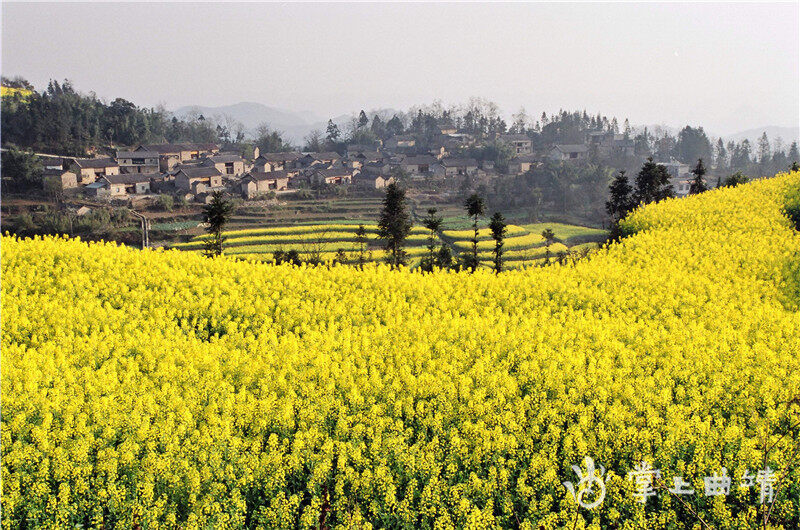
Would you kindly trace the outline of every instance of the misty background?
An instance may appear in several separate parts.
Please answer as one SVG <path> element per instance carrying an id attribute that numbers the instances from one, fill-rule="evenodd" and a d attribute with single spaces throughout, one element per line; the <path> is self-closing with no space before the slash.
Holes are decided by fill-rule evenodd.
<path id="1" fill-rule="evenodd" d="M 465 103 L 473 95 L 496 101 L 507 118 L 523 106 L 530 115 L 580 109 L 629 119 L 633 126 L 658 125 L 673 131 L 684 125 L 703 126 L 710 136 L 755 140 L 763 131 L 789 142 L 798 138 L 800 65 L 797 3 L 607 4 L 298 4 L 180 3 L 158 4 L 2 3 L 2 75 L 23 76 L 41 91 L 51 79 L 70 79 L 78 91 L 92 91 L 107 101 L 121 97 L 143 106 L 160 106 L 181 115 L 231 116 L 251 131 L 265 121 L 297 143 L 312 129 L 324 129 L 329 117 L 342 124 L 361 109 L 386 115 L 439 100 L 445 106 Z"/>

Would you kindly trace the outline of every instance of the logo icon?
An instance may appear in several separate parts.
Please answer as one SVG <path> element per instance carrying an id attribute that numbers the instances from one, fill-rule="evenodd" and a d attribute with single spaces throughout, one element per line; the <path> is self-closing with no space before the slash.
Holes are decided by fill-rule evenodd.
<path id="1" fill-rule="evenodd" d="M 606 492 L 603 476 L 606 470 L 602 465 L 599 466 L 600 470 L 598 475 L 593 459 L 587 455 L 584 459 L 584 465 L 586 469 L 585 475 L 582 469 L 576 465 L 571 466 L 578 479 L 577 487 L 571 482 L 563 482 L 563 484 L 570 493 L 577 504 L 582 507 L 590 510 L 598 506 L 603 502 Z"/>

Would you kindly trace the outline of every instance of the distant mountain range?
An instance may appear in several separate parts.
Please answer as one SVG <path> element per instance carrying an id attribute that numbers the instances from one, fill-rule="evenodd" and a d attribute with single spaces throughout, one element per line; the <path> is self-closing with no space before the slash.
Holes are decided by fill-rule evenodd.
<path id="1" fill-rule="evenodd" d="M 286 139 L 297 145 L 302 145 L 306 136 L 313 130 L 325 132 L 328 119 L 309 111 L 292 111 L 276 108 L 253 102 L 242 102 L 236 104 L 216 107 L 200 106 L 185 106 L 173 111 L 177 117 L 185 117 L 194 113 L 201 114 L 206 118 L 213 119 L 228 116 L 241 123 L 249 135 L 253 135 L 256 128 L 263 123 L 268 124 L 270 128 L 281 132 Z M 754 145 L 765 131 L 773 143 L 779 136 L 787 147 L 792 141 L 800 141 L 800 127 L 764 126 L 722 136 L 724 141 L 740 141 L 746 138 Z M 656 132 L 668 132 L 673 135 L 677 135 L 681 128 L 664 125 L 647 125 L 649 131 Z M 344 114 L 332 118 L 344 133 L 354 114 Z M 376 113 L 383 119 L 388 120 L 393 114 L 401 112 L 394 109 L 379 109 L 367 112 L 370 118 Z M 710 138 L 715 142 L 719 135 L 707 130 Z M 645 127 L 633 127 L 636 133 Z"/>
<path id="2" fill-rule="evenodd" d="M 227 116 L 241 123 L 249 135 L 253 135 L 258 126 L 265 123 L 272 129 L 281 132 L 285 138 L 295 144 L 302 144 L 306 136 L 313 130 L 320 130 L 324 133 L 327 127 L 328 119 L 321 117 L 310 111 L 295 112 L 276 108 L 253 102 L 244 102 L 231 105 L 214 107 L 202 106 L 184 106 L 174 111 L 175 116 L 184 117 L 199 113 L 208 119 L 216 119 Z M 331 119 L 340 127 L 343 133 L 354 114 L 344 114 Z M 382 119 L 388 119 L 398 111 L 391 109 L 380 109 L 367 112 L 371 119 L 374 114 L 380 115 Z"/>
<path id="3" fill-rule="evenodd" d="M 737 142 L 748 139 L 754 146 L 765 131 L 770 141 L 774 143 L 777 138 L 781 138 L 785 148 L 794 141 L 800 142 L 800 127 L 763 126 L 765 127 L 750 129 L 723 137 L 726 142 L 732 140 Z"/>
<path id="4" fill-rule="evenodd" d="M 721 136 L 725 143 L 729 141 L 739 142 L 747 138 L 754 147 L 764 132 L 766 132 L 769 139 L 773 146 L 776 139 L 781 138 L 785 148 L 794 141 L 800 142 L 800 127 L 763 126 Z M 659 134 L 665 132 L 677 137 L 682 127 L 677 127 L 653 124 L 647 126 L 648 131 Z M 704 128 L 711 141 L 715 142 L 720 135 L 708 130 Z M 636 133 L 641 132 L 645 127 L 639 126 L 633 128 Z"/>

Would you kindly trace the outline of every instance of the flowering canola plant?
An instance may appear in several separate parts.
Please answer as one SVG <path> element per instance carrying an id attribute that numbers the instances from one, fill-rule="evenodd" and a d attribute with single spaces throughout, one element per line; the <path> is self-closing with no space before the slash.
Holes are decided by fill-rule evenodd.
<path id="1" fill-rule="evenodd" d="M 696 497 L 685 505 L 664 492 L 640 504 L 626 473 L 642 460 L 702 491 L 702 478 L 724 466 L 735 477 L 766 462 L 785 476 L 769 519 L 773 528 L 800 528 L 800 471 L 790 463 L 799 435 L 789 428 L 800 416 L 800 312 L 800 237 L 783 211 L 787 196 L 800 186 L 800 172 L 636 209 L 622 225 L 631 236 L 575 263 L 494 274 L 489 271 L 423 273 L 377 265 L 364 268 L 273 265 L 177 251 L 147 251 L 62 238 L 2 239 L 2 527 L 281 528 L 700 528 L 698 517 L 714 528 L 759 528 L 762 515 L 757 493 L 733 487 L 728 496 Z M 579 508 L 562 484 L 587 454 L 605 469 L 606 500 L 593 510 Z"/>

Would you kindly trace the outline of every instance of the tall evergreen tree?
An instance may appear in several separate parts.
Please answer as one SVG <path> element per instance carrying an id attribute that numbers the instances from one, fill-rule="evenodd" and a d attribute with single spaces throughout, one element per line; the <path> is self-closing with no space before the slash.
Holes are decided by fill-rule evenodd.
<path id="1" fill-rule="evenodd" d="M 706 171 L 703 163 L 702 158 L 699 158 L 696 167 L 691 171 L 695 176 L 690 186 L 689 194 L 692 195 L 701 193 L 707 191 L 708 189 L 707 185 L 704 178 Z"/>
<path id="2" fill-rule="evenodd" d="M 502 248 L 504 244 L 504 239 L 507 232 L 507 225 L 503 216 L 500 212 L 495 212 L 492 217 L 489 224 L 490 231 L 495 242 L 494 255 L 494 265 L 495 273 L 499 274 L 502 270 L 502 256 L 503 252 Z"/>
<path id="3" fill-rule="evenodd" d="M 474 234 L 472 240 L 472 252 L 468 257 L 465 264 L 473 273 L 479 265 L 478 250 L 478 240 L 479 234 L 478 219 L 485 214 L 485 202 L 483 198 L 476 193 L 472 193 L 465 201 L 464 205 L 467 213 L 473 220 L 473 226 Z"/>
<path id="4" fill-rule="evenodd" d="M 233 203 L 225 199 L 222 192 L 218 191 L 212 195 L 212 201 L 203 208 L 203 219 L 206 224 L 206 231 L 212 236 L 205 242 L 205 254 L 210 257 L 221 255 L 224 241 L 223 230 L 224 227 L 233 215 L 234 207 Z"/>
<path id="5" fill-rule="evenodd" d="M 364 110 L 361 110 L 359 116 L 357 124 L 358 128 L 362 128 L 368 125 L 369 121 L 367 116 Z"/>
<path id="6" fill-rule="evenodd" d="M 365 226 L 361 223 L 356 230 L 356 241 L 358 245 L 359 249 L 358 260 L 358 264 L 359 268 L 363 268 L 365 261 L 365 254 L 367 239 L 367 232 Z"/>
<path id="7" fill-rule="evenodd" d="M 326 133 L 326 137 L 328 141 L 332 143 L 336 142 L 339 138 L 341 133 L 338 126 L 330 118 L 327 125 Z"/>
<path id="8" fill-rule="evenodd" d="M 609 199 L 606 203 L 606 210 L 614 222 L 623 218 L 636 206 L 633 197 L 633 189 L 629 183 L 624 170 L 620 170 L 612 182 L 609 188 Z"/>
<path id="9" fill-rule="evenodd" d="M 717 172 L 723 171 L 727 168 L 728 160 L 728 154 L 723 141 L 722 138 L 719 138 L 716 145 L 715 160 L 715 165 Z"/>
<path id="10" fill-rule="evenodd" d="M 635 199 L 638 204 L 647 204 L 665 199 L 674 196 L 674 191 L 670 181 L 670 176 L 665 166 L 655 163 L 651 156 L 645 163 L 636 178 L 636 186 Z"/>
<path id="11" fill-rule="evenodd" d="M 768 167 L 771 161 L 771 145 L 766 132 L 763 132 L 758 142 L 758 164 L 762 174 L 763 175 L 768 172 Z"/>
<path id="12" fill-rule="evenodd" d="M 403 247 L 412 227 L 412 223 L 407 211 L 405 190 L 401 188 L 394 182 L 387 186 L 378 224 L 378 237 L 385 241 L 385 247 L 387 251 L 387 261 L 395 268 L 406 263 L 406 253 Z"/>
<path id="13" fill-rule="evenodd" d="M 437 215 L 437 211 L 434 207 L 427 210 L 427 215 L 423 220 L 423 226 L 429 230 L 428 245 L 428 253 L 425 259 L 422 260 L 421 264 L 421 268 L 426 271 L 432 271 L 435 265 L 437 265 L 436 252 L 436 247 L 437 233 L 441 228 L 443 221 L 443 217 Z"/>
<path id="14" fill-rule="evenodd" d="M 400 135 L 404 133 L 404 126 L 402 121 L 397 115 L 393 115 L 393 117 L 387 122 L 386 127 L 388 132 L 393 135 Z"/>
<path id="15" fill-rule="evenodd" d="M 788 157 L 789 161 L 795 164 L 800 163 L 800 153 L 798 150 L 798 145 L 796 141 L 791 143 L 788 153 Z"/>

